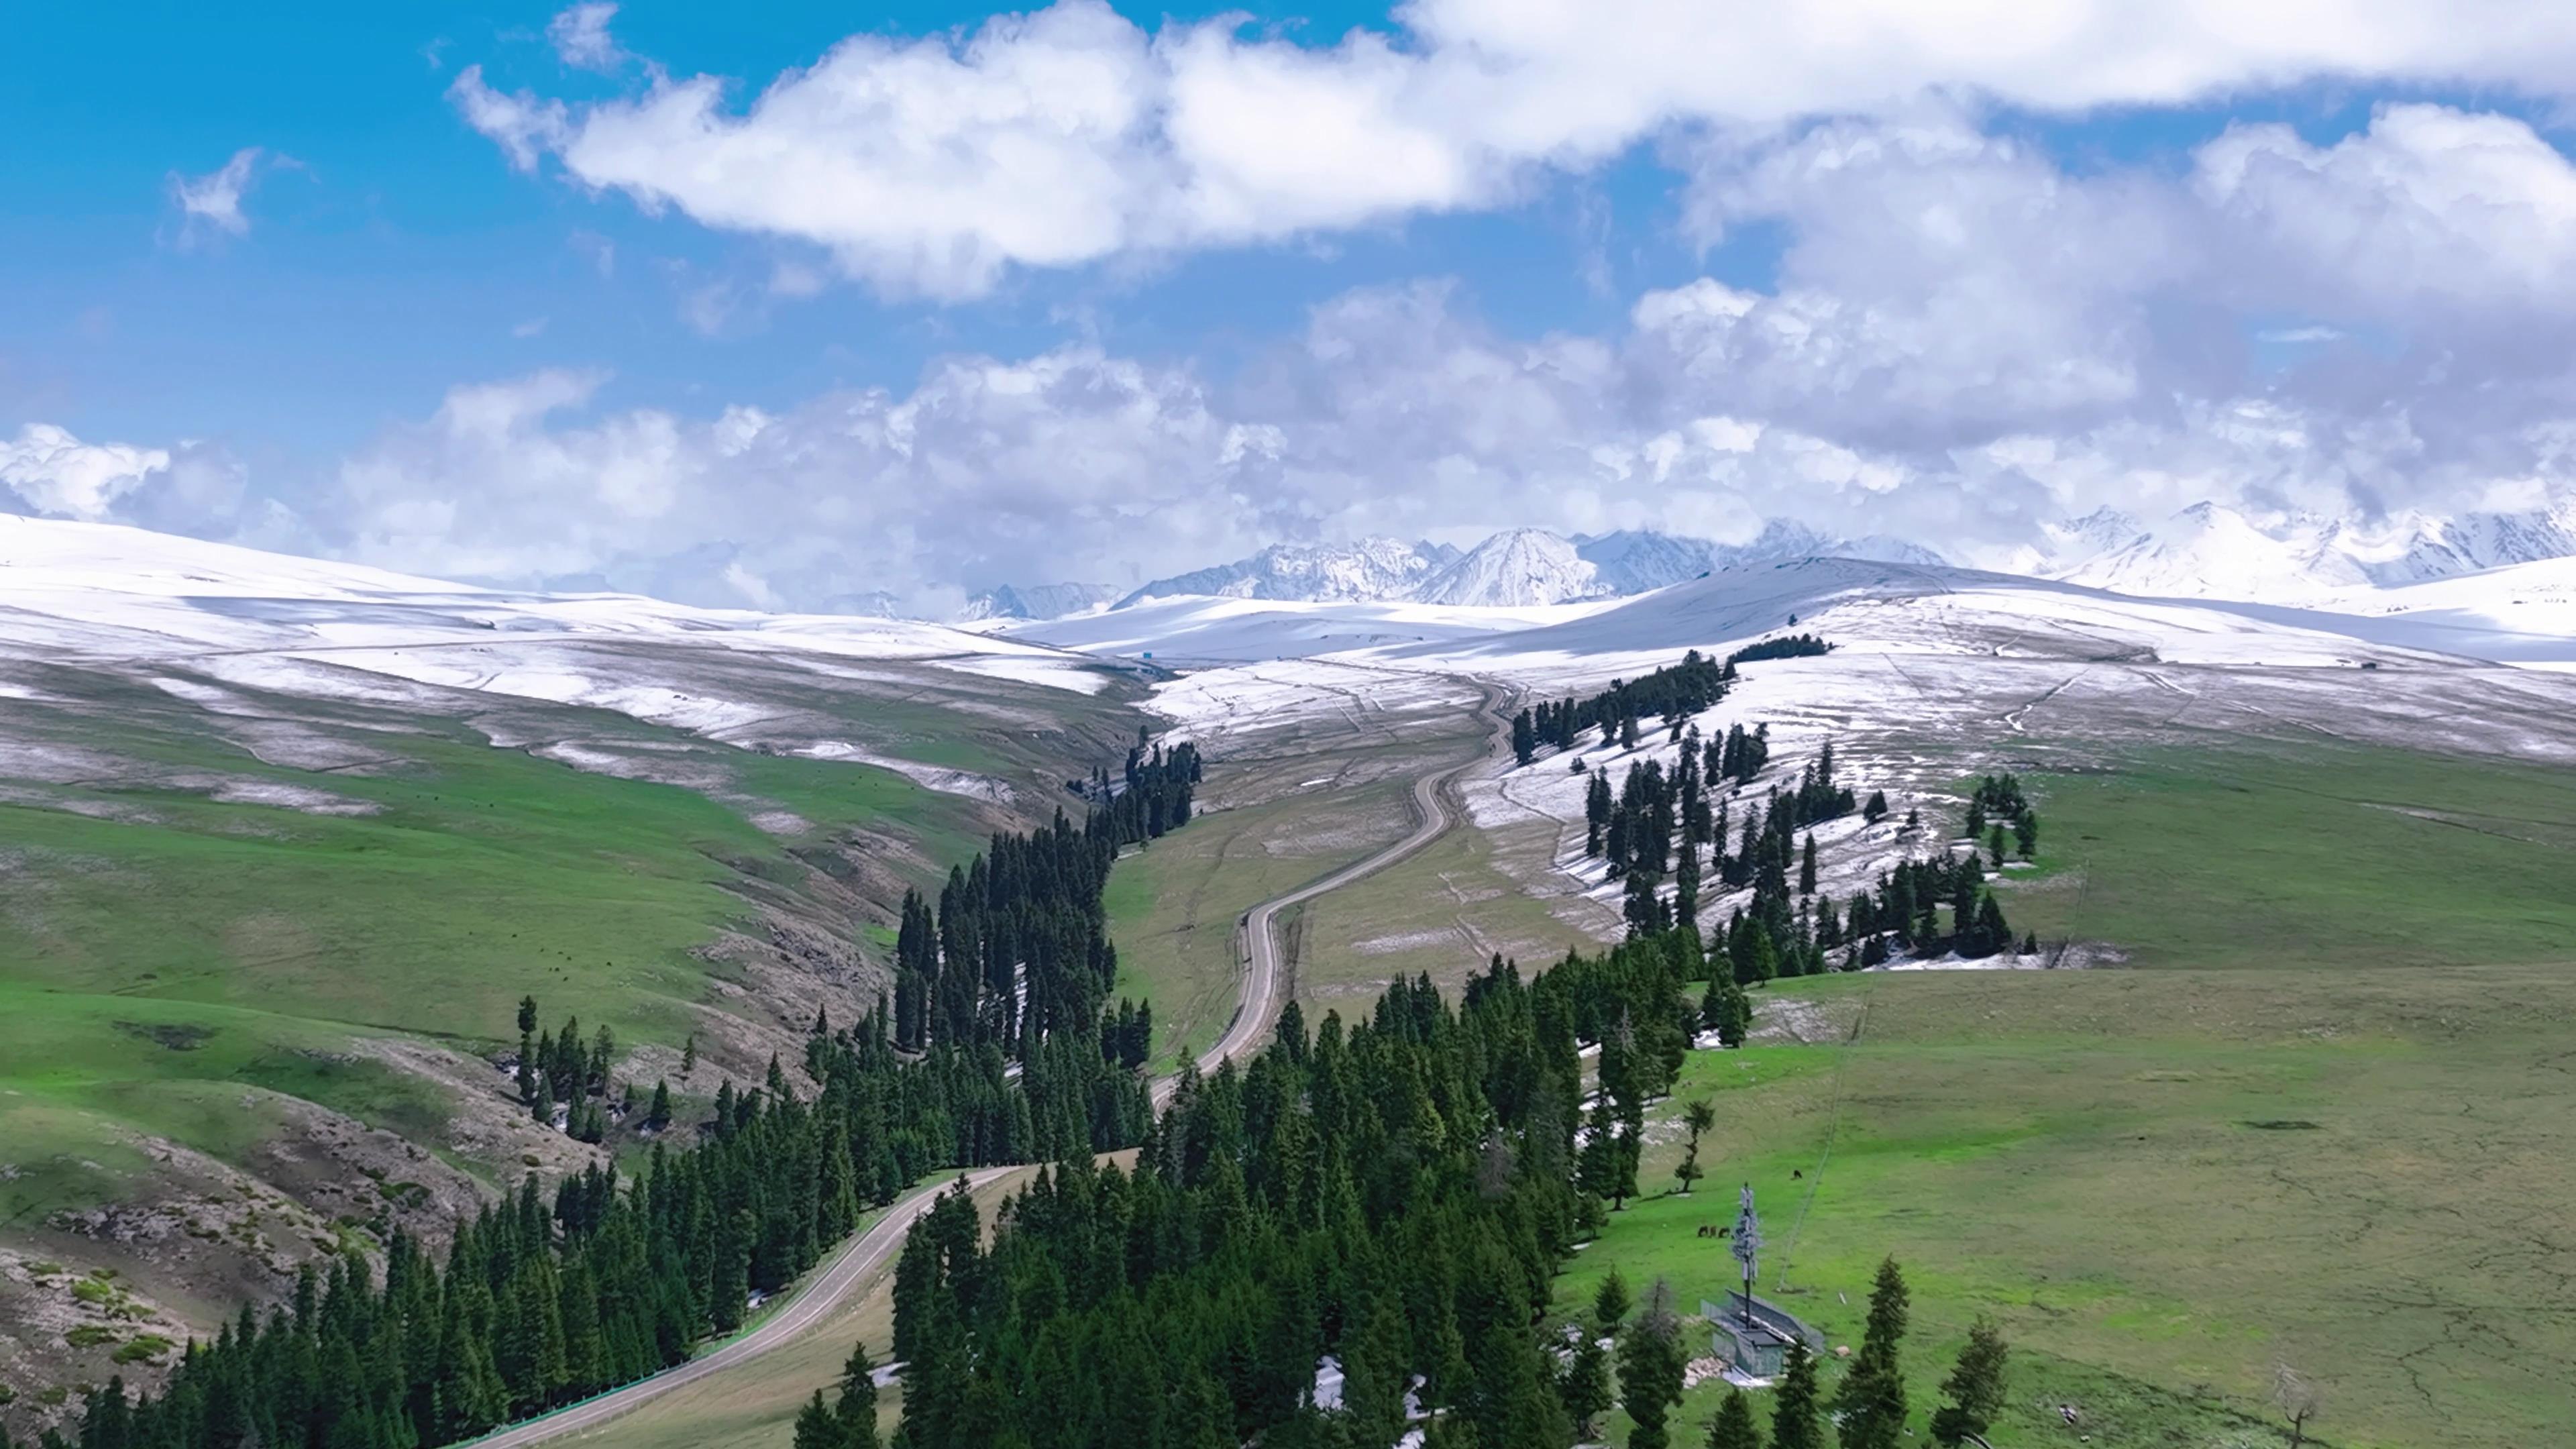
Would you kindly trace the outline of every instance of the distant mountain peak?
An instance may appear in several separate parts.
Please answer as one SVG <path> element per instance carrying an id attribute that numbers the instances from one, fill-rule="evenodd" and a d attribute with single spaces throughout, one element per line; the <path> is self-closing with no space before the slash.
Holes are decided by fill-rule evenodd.
<path id="1" fill-rule="evenodd" d="M 1480 606 L 1523 606 L 1552 604 L 1597 596 L 1602 593 L 1593 565 L 1582 556 L 1571 539 L 1537 528 L 1514 528 L 1494 534 L 1452 562 L 1413 593 L 1414 599 L 1425 603 Z"/>
<path id="2" fill-rule="evenodd" d="M 1120 597 L 1121 590 L 1117 586 L 1071 582 L 1022 586 L 1004 585 L 973 595 L 958 617 L 962 623 L 998 619 L 1038 621 L 1062 618 L 1104 608 Z"/>

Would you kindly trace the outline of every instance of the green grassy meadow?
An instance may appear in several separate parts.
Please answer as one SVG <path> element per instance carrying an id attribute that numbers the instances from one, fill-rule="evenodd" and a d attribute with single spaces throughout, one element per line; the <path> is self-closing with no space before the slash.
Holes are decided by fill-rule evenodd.
<path id="1" fill-rule="evenodd" d="M 2261 968 L 2299 964 L 2425 966 L 2576 958 L 2576 776 L 2547 767 L 2354 747 L 2257 747 L 2207 751 L 2161 750 L 2106 771 L 2036 776 L 2044 869 L 2006 900 L 2015 926 L 2118 945 L 2139 965 Z"/>
<path id="2" fill-rule="evenodd" d="M 280 1105 L 241 1088 L 267 1087 L 437 1148 L 453 1106 L 443 1087 L 348 1050 L 361 1037 L 424 1036 L 473 1053 L 505 1039 L 520 994 L 538 995 L 550 1026 L 570 1012 L 630 1043 L 679 1044 L 732 968 L 699 952 L 759 901 L 794 901 L 813 879 L 820 847 L 854 829 L 877 841 L 892 875 L 927 880 L 977 849 L 991 819 L 977 806 L 877 768 L 730 750 L 596 712 L 566 712 L 610 745 L 684 757 L 689 785 L 587 771 L 522 750 L 496 748 L 465 727 L 419 716 L 363 736 L 377 758 L 365 769 L 322 773 L 273 765 L 219 735 L 177 729 L 138 700 L 133 710 L 69 722 L 41 714 L 16 726 L 125 761 L 136 777 L 21 789 L 0 807 L 0 1013 L 11 1023 L 0 1059 L 0 1136 L 12 1171 L 0 1185 L 0 1231 L 41 1221 L 52 1210 L 126 1198 L 140 1179 L 132 1134 L 164 1138 L 239 1167 L 283 1127 Z M 327 791 L 338 814 L 219 797 L 196 781 Z M 516 1164 L 458 1164 L 492 1176 Z M 327 705 L 309 728 L 337 728 Z M 803 823 L 778 834 L 781 811 Z"/>
<path id="3" fill-rule="evenodd" d="M 2322 1441 L 2343 1446 L 2536 1445 L 2576 1422 L 2576 1309 L 2559 1289 L 2576 1271 L 2563 1205 L 2576 1198 L 2576 1088 L 2566 1069 L 2575 1019 L 2575 786 L 2545 769 L 2381 751 L 2257 749 L 2162 755 L 2111 772 L 2026 776 L 2043 819 L 2043 872 L 2019 878 L 2006 902 L 2016 926 L 2119 946 L 2136 970 L 1868 974 L 1780 983 L 1757 995 L 1772 1019 L 1794 1014 L 1811 1042 L 1693 1054 L 1673 1098 L 1653 1112 L 1639 1201 L 1621 1214 L 1559 1281 L 1558 1311 L 1575 1312 L 1614 1263 L 1635 1284 L 1671 1278 L 1687 1312 L 1734 1281 L 1735 1263 L 1697 1225 L 1731 1221 L 1735 1184 L 1753 1182 L 1765 1217 L 1764 1293 L 1855 1344 L 1875 1263 L 1893 1253 L 1914 1289 L 1908 1372 L 1920 1415 L 1975 1314 L 1994 1317 L 2015 1344 L 2014 1407 L 1997 1446 L 2070 1442 L 2055 1405 L 2075 1403 L 2093 1446 L 2225 1446 L 2284 1442 L 2264 1421 L 2272 1365 L 2286 1361 L 2325 1387 Z M 1718 1106 L 1699 1194 L 1671 1197 L 1681 1103 L 1700 1095 Z M 1685 1408 L 1693 1435 L 1718 1398 L 1703 1387 Z"/>

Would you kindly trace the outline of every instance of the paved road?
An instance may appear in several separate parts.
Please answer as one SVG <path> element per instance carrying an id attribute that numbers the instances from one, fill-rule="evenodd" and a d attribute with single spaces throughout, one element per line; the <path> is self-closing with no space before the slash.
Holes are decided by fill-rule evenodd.
<path id="1" fill-rule="evenodd" d="M 673 1390 L 720 1373 L 790 1341 L 826 1319 L 897 1252 L 910 1225 L 954 1179 L 918 1188 L 892 1205 L 877 1223 L 838 1253 L 785 1308 L 755 1329 L 710 1353 L 575 1406 L 471 1442 L 469 1449 L 517 1449 L 588 1430 Z M 1401 862 L 1442 836 L 1464 813 L 1452 787 L 1459 776 L 1491 755 L 1486 751 L 1418 778 L 1412 796 L 1418 826 L 1401 841 L 1307 885 L 1254 907 L 1239 922 L 1245 978 L 1241 1007 L 1225 1033 L 1195 1064 L 1202 1073 L 1213 1072 L 1223 1061 L 1252 1053 L 1266 1039 L 1280 1005 L 1277 999 L 1282 979 L 1274 926 L 1278 913 Z M 1507 696 L 1494 686 L 1485 686 L 1481 711 L 1495 728 L 1497 744 L 1508 740 Z M 979 1188 L 1021 1168 L 1001 1165 L 965 1174 Z M 1163 1078 L 1150 1091 L 1157 1109 L 1168 1103 L 1178 1079 Z"/>

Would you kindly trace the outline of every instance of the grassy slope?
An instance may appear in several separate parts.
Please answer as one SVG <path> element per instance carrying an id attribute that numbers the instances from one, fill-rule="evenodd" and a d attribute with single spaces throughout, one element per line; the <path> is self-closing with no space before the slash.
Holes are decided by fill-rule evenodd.
<path id="1" fill-rule="evenodd" d="M 2095 1445 L 2222 1444 L 2248 1432 L 2272 1363 L 2286 1359 L 2328 1385 L 2327 1437 L 2342 1445 L 2535 1444 L 2576 1415 L 2576 1320 L 2554 1289 L 2576 1271 L 2560 1206 L 2576 1194 L 2576 1116 L 2564 1066 L 2576 981 L 2565 968 L 2567 850 L 2576 840 L 2576 794 L 2544 772 L 2377 751 L 2158 758 L 2135 771 L 2039 781 L 2058 884 L 2015 897 L 2015 922 L 2119 942 L 2152 971 L 1875 975 L 1777 987 L 1856 1042 L 1695 1054 L 1676 1099 L 1709 1094 L 1721 1109 L 1699 1198 L 1654 1197 L 1621 1214 L 1560 1283 L 1560 1307 L 1579 1305 L 1613 1262 L 1635 1280 L 1670 1275 L 1689 1307 L 1732 1281 L 1733 1262 L 1695 1227 L 1732 1218 L 1731 1186 L 1752 1180 L 1766 1215 L 1765 1281 L 1842 1343 L 1855 1340 L 1870 1272 L 1881 1253 L 1898 1255 L 1915 1287 L 1914 1400 L 1924 1410 L 1970 1315 L 1994 1315 L 2019 1345 L 2014 1416 L 1997 1445 L 2060 1442 L 2053 1404 L 2079 1403 Z M 1668 1137 L 1648 1149 L 1646 1189 L 1662 1193 L 1680 1147 Z M 1688 1405 L 1694 1426 L 1715 1403 L 1705 1389 Z"/>
<path id="2" fill-rule="evenodd" d="M 1320 1008 L 1366 1006 L 1392 979 L 1426 973 L 1449 991 L 1498 952 L 1528 965 L 1559 960 L 1568 949 L 1596 950 L 1599 942 L 1567 918 L 1601 914 L 1576 899 L 1544 900 L 1529 891 L 1497 857 L 1510 851 L 1523 874 L 1543 875 L 1556 833 L 1550 826 L 1456 830 L 1403 862 L 1317 900 L 1305 909 L 1298 987 L 1312 1020 Z"/>
<path id="3" fill-rule="evenodd" d="M 2009 902 L 2016 926 L 2120 944 L 2137 964 L 2230 967 L 2400 965 L 2569 959 L 2576 936 L 2576 895 L 2565 888 L 2576 859 L 2576 777 L 2546 768 L 2360 748 L 2158 753 L 2114 773 L 2044 777 L 2042 851 L 2051 885 Z"/>
<path id="4" fill-rule="evenodd" d="M 1121 966 L 1117 992 L 1151 1002 L 1155 1010 L 1156 1068 L 1166 1068 L 1205 1049 L 1224 1031 L 1238 1002 L 1235 923 L 1252 905 L 1308 882 L 1402 837 L 1412 826 L 1405 781 L 1384 781 L 1342 792 L 1288 797 L 1241 808 L 1201 813 L 1183 830 L 1123 859 L 1111 877 L 1105 900 Z"/>
<path id="5" fill-rule="evenodd" d="M 735 751 L 590 710 L 551 713 L 581 736 L 668 754 L 692 768 L 694 788 L 602 774 L 488 744 L 462 726 L 415 716 L 359 735 L 386 758 L 368 771 L 312 772 L 271 765 L 141 693 L 131 701 L 87 700 L 93 714 L 12 716 L 15 737 L 67 739 L 153 769 L 325 790 L 375 813 L 326 816 L 125 781 L 32 791 L 96 812 L 0 804 L 0 1006 L 17 1026 L 0 1061 L 0 1135 L 16 1173 L 0 1190 L 0 1226 L 123 1195 L 127 1129 L 164 1136 L 239 1166 L 277 1124 L 241 1107 L 240 1083 L 267 1086 L 432 1143 L 448 1110 L 439 1088 L 340 1052 L 354 1036 L 399 1033 L 441 1038 L 470 1051 L 499 1041 L 522 992 L 630 1041 L 677 1044 L 723 968 L 694 952 L 747 910 L 740 889 L 797 890 L 810 870 L 795 854 L 851 827 L 876 831 L 913 854 L 897 871 L 927 873 L 978 848 L 982 826 L 973 806 L 880 769 Z M 995 769 L 994 755 L 968 730 L 943 755 L 955 763 Z M 765 833 L 749 817 L 782 809 L 807 822 L 802 834 Z M 352 734 L 330 706 L 299 706 L 315 728 Z"/>

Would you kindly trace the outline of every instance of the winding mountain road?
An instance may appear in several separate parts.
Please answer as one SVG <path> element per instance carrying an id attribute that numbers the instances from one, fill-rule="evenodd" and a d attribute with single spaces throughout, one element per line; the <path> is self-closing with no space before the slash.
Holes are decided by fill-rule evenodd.
<path id="1" fill-rule="evenodd" d="M 1239 1010 L 1218 1042 L 1196 1060 L 1201 1074 L 1213 1072 L 1223 1061 L 1248 1055 L 1265 1039 L 1277 1014 L 1282 973 L 1275 922 L 1280 913 L 1399 863 L 1431 844 L 1458 822 L 1465 808 L 1452 794 L 1457 778 L 1507 744 L 1510 725 L 1505 705 L 1509 697 L 1500 687 L 1479 681 L 1484 698 L 1478 710 L 1495 728 L 1485 751 L 1417 778 L 1411 792 L 1417 827 L 1403 839 L 1315 881 L 1252 907 L 1238 922 L 1238 950 L 1245 977 Z M 1165 1105 L 1177 1086 L 1177 1078 L 1160 1079 L 1151 1093 L 1157 1109 Z"/>
<path id="2" fill-rule="evenodd" d="M 876 1223 L 845 1246 L 774 1317 L 706 1354 L 605 1394 L 469 1442 L 466 1449 L 519 1449 L 589 1430 L 676 1389 L 715 1376 L 791 1341 L 827 1320 L 846 1297 L 869 1282 L 894 1256 L 913 1222 L 956 1178 L 921 1186 L 895 1202 Z M 1464 808 L 1453 789 L 1459 777 L 1508 743 L 1508 695 L 1500 687 L 1479 681 L 1484 700 L 1478 709 L 1496 731 L 1484 751 L 1418 777 L 1411 792 L 1417 827 L 1401 840 L 1304 886 L 1254 906 L 1239 921 L 1239 960 L 1244 979 L 1241 1006 L 1220 1039 L 1195 1061 L 1202 1074 L 1258 1048 L 1277 1017 L 1282 974 L 1275 924 L 1279 913 L 1400 863 L 1441 837 L 1463 817 Z M 978 1189 L 1023 1168 L 1015 1165 L 974 1169 L 963 1176 Z M 1166 1076 L 1153 1085 L 1150 1097 L 1158 1110 L 1169 1103 L 1179 1078 Z"/>

